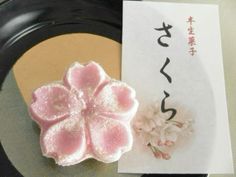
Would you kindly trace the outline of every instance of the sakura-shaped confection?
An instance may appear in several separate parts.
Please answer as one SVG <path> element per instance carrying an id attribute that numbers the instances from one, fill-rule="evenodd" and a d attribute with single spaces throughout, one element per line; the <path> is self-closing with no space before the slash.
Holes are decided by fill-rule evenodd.
<path id="1" fill-rule="evenodd" d="M 88 158 L 93 158 L 106 163 L 117 161 L 123 153 L 131 150 L 133 139 L 131 131 L 130 122 L 136 113 L 138 106 L 138 102 L 136 99 L 135 90 L 126 84 L 120 81 L 112 79 L 108 76 L 100 65 L 94 62 L 83 65 L 76 62 L 66 71 L 63 81 L 49 84 L 36 89 L 33 93 L 32 103 L 30 104 L 29 111 L 32 118 L 41 127 L 40 140 L 41 149 L 44 156 L 54 159 L 57 164 L 64 166 L 74 165 Z"/>

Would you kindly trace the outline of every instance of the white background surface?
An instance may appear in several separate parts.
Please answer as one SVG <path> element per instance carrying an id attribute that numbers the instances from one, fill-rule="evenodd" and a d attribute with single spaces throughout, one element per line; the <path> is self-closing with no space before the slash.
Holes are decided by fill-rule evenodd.
<path id="1" fill-rule="evenodd" d="M 222 49 L 223 53 L 223 58 L 225 78 L 226 90 L 228 108 L 229 118 L 230 132 L 233 152 L 234 164 L 234 171 L 236 171 L 236 108 L 236 68 L 235 70 L 236 64 L 236 19 L 236 0 L 165 0 L 165 2 L 177 2 L 182 3 L 180 2 L 191 3 L 204 3 L 219 4 L 219 10 L 221 30 Z M 233 175 L 227 174 L 222 174 L 218 175 L 210 175 L 210 177 L 235 177 L 236 175 L 232 174 Z M 152 0 L 158 2 L 164 1 L 162 0 Z"/>
<path id="2" fill-rule="evenodd" d="M 168 8 L 165 10 L 165 6 L 171 6 L 166 4 L 158 11 L 162 13 L 165 17 L 169 15 L 175 16 L 175 20 L 178 21 L 181 16 L 180 12 L 183 11 L 183 14 L 187 14 L 192 13 L 194 17 L 198 16 L 200 19 L 197 20 L 199 24 L 196 28 L 196 34 L 198 31 L 198 39 L 200 44 L 197 46 L 199 51 L 198 55 L 205 68 L 207 72 L 207 76 L 210 78 L 212 87 L 214 88 L 214 94 L 216 98 L 217 117 L 218 125 L 220 125 L 218 130 L 222 129 L 217 133 L 218 140 L 215 146 L 215 152 L 214 158 L 209 158 L 212 159 L 212 167 L 210 167 L 206 170 L 204 166 L 196 168 L 194 164 L 197 159 L 205 158 L 197 151 L 198 157 L 194 157 L 194 162 L 192 162 L 192 169 L 188 168 L 186 163 L 186 169 L 182 168 L 176 168 L 170 163 L 171 167 L 171 173 L 179 173 L 183 172 L 192 173 L 190 172 L 197 173 L 205 173 L 209 172 L 216 173 L 229 172 L 233 170 L 229 168 L 231 159 L 230 154 L 230 150 L 227 135 L 227 112 L 225 108 L 224 88 L 223 75 L 221 56 L 220 36 L 220 32 L 218 29 L 218 25 L 217 6 L 208 6 L 208 10 L 201 7 L 197 8 L 198 6 L 183 9 L 179 12 L 175 12 L 174 9 Z M 150 167 L 147 171 L 144 167 L 143 172 L 159 172 L 164 169 L 161 162 L 156 169 Z M 145 27 L 148 23 L 146 24 L 140 20 L 144 27 L 143 29 L 143 34 L 150 36 L 151 31 L 145 31 Z M 140 52 L 140 56 L 143 53 L 148 52 L 144 46 L 144 51 Z M 130 15 L 139 18 L 139 16 L 131 13 L 126 13 Z M 159 20 L 158 16 L 153 15 L 153 24 L 155 18 Z M 137 24 L 137 31 L 141 28 L 142 25 Z M 167 168 L 166 170 L 160 172 L 165 173 L 170 172 Z M 134 51 L 136 46 L 136 48 L 140 49 L 140 46 L 134 45 Z M 130 161 L 126 159 L 121 161 L 123 163 Z M 128 158 L 132 158 L 132 155 L 128 154 Z M 142 171 L 140 166 L 137 172 Z M 184 26 L 184 24 L 180 24 L 180 28 Z M 129 49 L 133 49 L 128 44 Z M 125 53 L 125 57 L 128 57 L 127 53 Z M 156 4 L 149 3 L 149 5 L 154 5 Z M 148 41 L 144 42 L 147 46 Z M 145 12 L 139 9 L 139 12 Z M 126 24 L 132 24 L 132 21 Z M 124 78 L 130 78 L 125 75 Z M 201 10 L 201 14 L 197 12 Z M 207 16 L 207 20 L 203 19 Z M 132 37 L 128 39 L 132 41 Z M 136 64 L 136 68 L 140 66 Z M 151 11 L 155 8 L 150 8 Z M 152 12 L 147 12 L 148 15 Z M 138 167 L 139 162 L 136 162 Z M 210 13 L 207 13 L 209 9 Z M 205 27 L 205 30 L 201 29 Z M 222 116 L 224 119 L 222 122 Z M 147 21 L 149 20 L 147 16 Z M 126 26 L 125 30 L 128 28 Z M 183 27 L 182 31 L 185 29 Z M 146 54 L 148 56 L 150 57 L 150 55 Z M 162 56 L 161 54 L 158 56 Z M 124 45 L 125 47 L 125 40 Z M 140 70 L 141 68 L 137 69 Z M 141 76 L 137 77 L 140 78 Z"/>

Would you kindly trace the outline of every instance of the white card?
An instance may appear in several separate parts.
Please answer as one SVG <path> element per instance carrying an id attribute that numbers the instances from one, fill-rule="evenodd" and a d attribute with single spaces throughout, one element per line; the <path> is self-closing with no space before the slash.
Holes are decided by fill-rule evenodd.
<path id="1" fill-rule="evenodd" d="M 232 155 L 229 131 L 227 107 L 225 93 L 220 31 L 218 9 L 218 5 L 183 4 L 169 3 L 124 1 L 123 16 L 123 38 L 122 61 L 122 80 L 126 82 L 137 90 L 137 97 L 140 103 L 139 110 L 132 124 L 134 137 L 134 142 L 133 149 L 129 152 L 123 155 L 119 162 L 118 172 L 123 173 L 233 173 L 233 168 Z"/>

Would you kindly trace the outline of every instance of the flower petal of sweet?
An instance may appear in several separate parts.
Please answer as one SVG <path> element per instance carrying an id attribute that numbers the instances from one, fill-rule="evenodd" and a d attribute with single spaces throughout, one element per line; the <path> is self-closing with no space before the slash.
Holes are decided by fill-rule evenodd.
<path id="1" fill-rule="evenodd" d="M 98 92 L 95 98 L 95 106 L 96 104 L 99 110 L 97 111 L 102 115 L 113 118 L 121 120 L 130 120 L 135 114 L 137 110 L 138 106 L 138 102 L 135 97 L 136 93 L 134 89 L 133 89 L 123 82 L 117 81 L 112 80 L 103 87 L 100 92 Z"/>
<path id="2" fill-rule="evenodd" d="M 135 91 L 123 82 L 112 80 L 108 77 L 100 65 L 94 62 L 91 62 L 86 65 L 74 64 L 69 68 L 64 77 L 63 83 L 58 83 L 42 86 L 33 93 L 33 101 L 29 108 L 32 118 L 39 124 L 41 129 L 40 140 L 41 148 L 44 156 L 52 158 L 60 165 L 65 166 L 73 165 L 79 163 L 84 160 L 90 158 L 94 158 L 100 161 L 108 163 L 113 162 L 118 160 L 122 154 L 130 150 L 132 146 L 133 140 L 130 124 L 130 121 L 137 111 L 138 103 L 135 97 Z"/>
<path id="3" fill-rule="evenodd" d="M 112 119 L 100 116 L 93 118 L 89 120 L 89 126 L 91 142 L 92 147 L 94 156 L 97 160 L 107 163 L 113 162 L 118 160 L 122 154 L 130 150 L 132 146 L 133 140 L 132 133 L 131 133 L 129 125 L 126 125 L 119 121 Z"/>
<path id="4" fill-rule="evenodd" d="M 78 163 L 83 160 L 84 155 L 85 157 L 86 149 L 86 143 L 84 126 L 83 119 L 70 118 L 62 121 L 52 126 L 47 130 L 43 133 L 41 133 L 41 146 L 44 156 L 54 158 L 57 164 L 64 166 L 72 165 Z"/>
<path id="5" fill-rule="evenodd" d="M 66 87 L 58 83 L 47 85 L 46 85 L 39 88 L 33 92 L 33 101 L 30 106 L 29 110 L 33 119 L 39 123 L 46 122 L 53 122 L 53 121 L 67 117 L 70 113 L 70 108 L 74 105 L 78 104 L 78 102 L 75 98 L 71 97 L 71 94 Z"/>
<path id="6" fill-rule="evenodd" d="M 101 84 L 104 82 L 107 76 L 102 67 L 98 64 L 94 62 L 91 62 L 86 65 L 81 65 L 77 62 L 75 62 L 68 70 L 66 74 L 64 79 L 65 85 L 69 87 L 70 88 L 75 88 L 75 89 L 83 91 L 85 99 L 86 98 L 91 97 L 99 86 Z"/>

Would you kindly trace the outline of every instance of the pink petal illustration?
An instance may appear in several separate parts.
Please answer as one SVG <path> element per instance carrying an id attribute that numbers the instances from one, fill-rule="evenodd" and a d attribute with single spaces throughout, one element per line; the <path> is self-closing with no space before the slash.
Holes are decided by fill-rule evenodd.
<path id="1" fill-rule="evenodd" d="M 106 116 L 117 119 L 124 120 L 129 120 L 133 117 L 136 112 L 138 107 L 138 103 L 136 99 L 135 100 L 136 95 L 134 90 L 126 84 L 122 82 L 113 80 L 110 81 L 110 82 L 106 84 L 96 96 L 95 100 L 95 104 L 98 106 L 100 114 Z"/>
<path id="2" fill-rule="evenodd" d="M 55 84 L 46 85 L 39 88 L 35 91 L 33 93 L 33 101 L 30 107 L 30 112 L 32 116 L 32 118 L 38 122 L 39 123 L 43 123 L 43 122 L 47 123 L 52 122 L 56 120 L 64 118 L 70 115 L 70 107 L 74 105 L 78 104 L 78 100 L 74 99 L 71 95 L 71 94 L 67 88 L 60 84 L 55 83 Z"/>
<path id="3" fill-rule="evenodd" d="M 95 62 L 91 62 L 84 66 L 85 65 L 81 65 L 77 62 L 76 62 L 69 68 L 64 79 L 65 85 L 66 85 L 71 88 L 75 88 L 75 89 L 83 91 L 85 99 L 86 98 L 91 97 L 99 86 L 101 84 L 104 82 L 107 76 L 102 67 L 96 63 Z"/>
<path id="4" fill-rule="evenodd" d="M 80 162 L 83 158 L 85 154 L 86 150 L 86 143 L 84 127 L 84 123 L 83 119 L 73 118 L 69 118 L 71 119 L 66 119 L 50 127 L 48 130 L 41 134 L 41 146 L 44 156 L 54 158 L 57 164 L 65 166 L 72 165 Z"/>
<path id="5" fill-rule="evenodd" d="M 88 119 L 89 124 L 89 128 L 90 132 L 91 142 L 93 149 L 94 158 L 98 160 L 103 162 L 108 163 L 118 160 L 123 153 L 128 151 L 131 149 L 133 140 L 131 132 L 129 126 L 125 125 L 119 121 L 105 117 L 104 117 L 98 116 L 100 117 L 95 117 L 89 120 Z"/>

